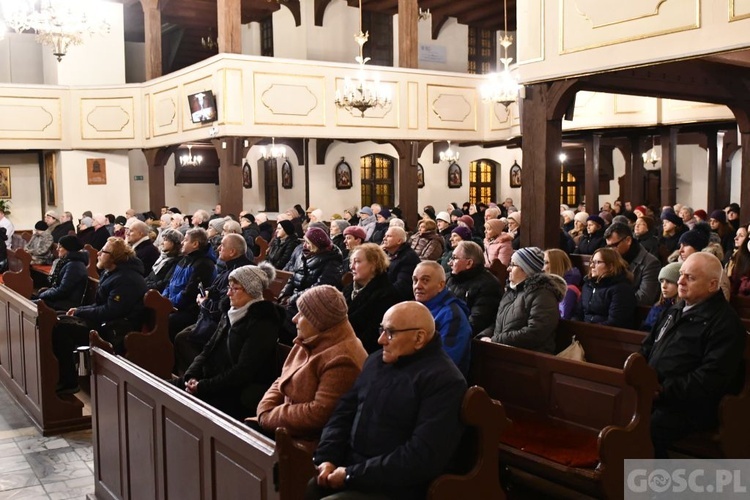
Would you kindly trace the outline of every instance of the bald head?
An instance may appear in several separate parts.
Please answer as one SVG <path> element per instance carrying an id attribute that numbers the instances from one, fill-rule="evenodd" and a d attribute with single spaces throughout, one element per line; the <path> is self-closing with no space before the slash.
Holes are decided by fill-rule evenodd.
<path id="1" fill-rule="evenodd" d="M 680 276 L 678 280 L 678 294 L 680 298 L 684 300 L 687 305 L 694 305 L 705 300 L 718 291 L 722 277 L 723 270 L 720 262 L 718 258 L 711 254 L 703 252 L 698 252 L 688 256 L 680 269 Z"/>
<path id="2" fill-rule="evenodd" d="M 428 308 L 419 302 L 410 301 L 397 304 L 388 309 L 384 315 L 381 325 L 381 334 L 378 340 L 379 344 L 383 346 L 383 363 L 394 363 L 400 358 L 412 355 L 426 346 L 435 337 L 435 322 Z"/>

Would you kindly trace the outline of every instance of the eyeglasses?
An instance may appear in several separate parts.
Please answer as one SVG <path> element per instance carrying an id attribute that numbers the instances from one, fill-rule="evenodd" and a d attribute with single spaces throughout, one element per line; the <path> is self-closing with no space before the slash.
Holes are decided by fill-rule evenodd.
<path id="1" fill-rule="evenodd" d="M 452 262 L 462 260 L 468 260 L 468 259 L 464 257 L 460 257 L 453 255 L 452 255 L 449 260 L 448 262 Z"/>
<path id="2" fill-rule="evenodd" d="M 592 259 L 591 264 L 595 266 L 598 265 L 602 264 L 606 264 L 606 262 L 602 260 L 593 260 Z"/>
<path id="3" fill-rule="evenodd" d="M 392 341 L 395 334 L 410 331 L 415 331 L 421 329 L 419 328 L 392 329 L 380 325 L 379 330 L 379 334 L 381 335 L 385 334 L 389 342 Z"/>
<path id="4" fill-rule="evenodd" d="M 518 267 L 516 266 L 518 265 L 512 262 L 510 262 L 507 267 L 507 269 L 510 269 L 514 267 Z"/>
<path id="5" fill-rule="evenodd" d="M 240 286 L 229 286 L 228 288 L 228 292 L 233 293 L 235 293 L 239 291 L 244 291 L 244 288 Z"/>
<path id="6" fill-rule="evenodd" d="M 111 256 L 112 252 L 111 251 L 107 251 L 102 249 L 97 252 L 100 254 L 110 254 Z"/>
<path id="7" fill-rule="evenodd" d="M 621 244 L 626 238 L 623 238 L 619 240 L 610 244 L 607 244 L 607 247 L 610 248 L 615 248 Z"/>

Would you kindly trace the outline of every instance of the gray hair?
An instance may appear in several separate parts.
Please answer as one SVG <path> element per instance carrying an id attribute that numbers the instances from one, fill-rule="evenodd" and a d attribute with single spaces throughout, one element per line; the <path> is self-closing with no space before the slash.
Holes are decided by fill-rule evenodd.
<path id="1" fill-rule="evenodd" d="M 478 244 L 472 241 L 462 240 L 457 245 L 455 251 L 461 249 L 466 259 L 471 259 L 473 263 L 472 268 L 484 266 L 484 252 Z"/>
<path id="2" fill-rule="evenodd" d="M 403 228 L 396 226 L 392 226 L 386 231 L 392 233 L 390 234 L 398 238 L 403 242 L 407 241 L 407 236 L 405 231 Z"/>

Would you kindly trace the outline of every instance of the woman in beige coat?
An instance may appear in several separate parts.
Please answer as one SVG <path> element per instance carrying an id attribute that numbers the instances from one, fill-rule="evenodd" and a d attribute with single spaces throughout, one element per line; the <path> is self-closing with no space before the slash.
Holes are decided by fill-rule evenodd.
<path id="1" fill-rule="evenodd" d="M 343 295 L 333 286 L 321 285 L 309 289 L 302 294 L 297 303 L 299 311 L 293 320 L 297 329 L 294 345 L 283 367 L 281 376 L 274 382 L 259 404 L 257 410 L 257 422 L 263 431 L 273 434 L 278 427 L 284 427 L 312 452 L 317 444 L 321 432 L 341 396 L 350 389 L 360 372 L 367 355 L 360 341 L 356 336 L 347 318 L 347 307 Z"/>

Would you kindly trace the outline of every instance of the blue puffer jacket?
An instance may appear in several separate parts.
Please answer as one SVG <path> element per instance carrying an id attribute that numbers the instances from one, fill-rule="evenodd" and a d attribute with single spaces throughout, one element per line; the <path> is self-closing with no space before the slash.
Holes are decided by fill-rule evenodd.
<path id="1" fill-rule="evenodd" d="M 197 309 L 196 299 L 200 283 L 207 288 L 213 281 L 216 275 L 215 260 L 209 244 L 205 247 L 197 250 L 182 258 L 173 271 L 172 278 L 162 294 L 172 302 L 173 306 L 179 310 Z"/>
<path id="2" fill-rule="evenodd" d="M 633 328 L 636 308 L 635 292 L 631 283 L 624 274 L 617 276 L 609 276 L 596 281 L 588 277 L 584 278 L 584 282 L 578 314 L 578 318 L 586 322 L 613 326 L 623 328 Z"/>
<path id="3" fill-rule="evenodd" d="M 71 308 L 80 306 L 86 289 L 87 277 L 88 252 L 69 252 L 66 257 L 62 259 L 56 264 L 59 268 L 55 267 L 52 279 L 51 287 L 40 293 L 38 298 L 43 300 L 49 307 L 59 311 L 66 311 Z"/>
<path id="4" fill-rule="evenodd" d="M 468 374 L 470 355 L 470 343 L 473 333 L 468 319 L 471 313 L 467 305 L 461 300 L 456 298 L 450 290 L 446 288 L 424 304 L 430 311 L 435 321 L 437 330 L 440 334 L 445 351 L 465 376 Z"/>

